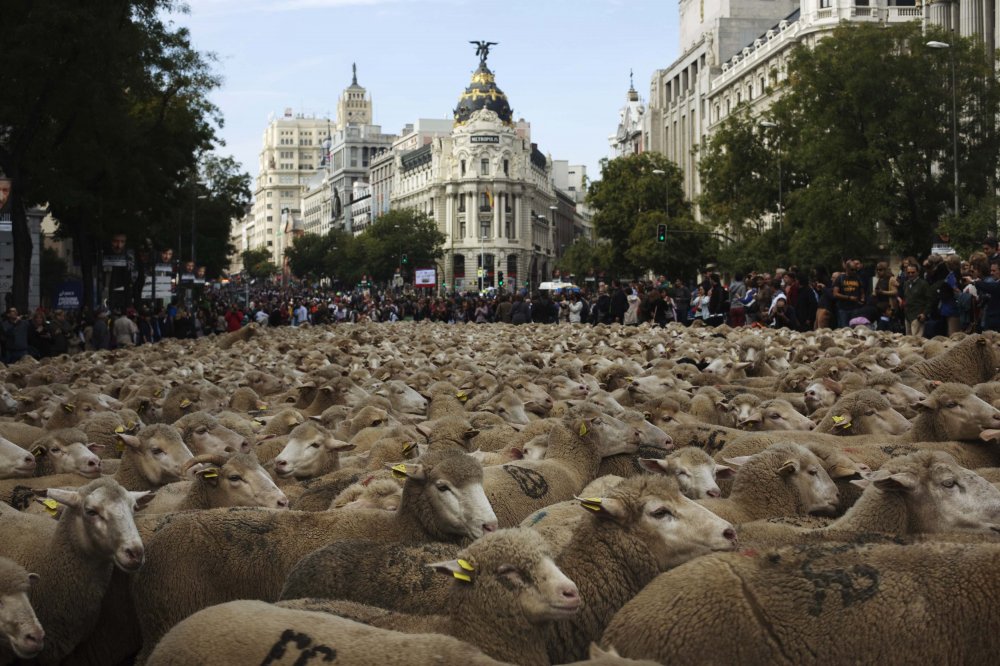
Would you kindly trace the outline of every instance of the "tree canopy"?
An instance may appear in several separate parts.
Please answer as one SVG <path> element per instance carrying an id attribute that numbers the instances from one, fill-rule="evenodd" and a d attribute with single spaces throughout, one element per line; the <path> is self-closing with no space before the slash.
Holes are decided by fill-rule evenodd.
<path id="1" fill-rule="evenodd" d="M 4 4 L 5 42 L 3 67 L 0 73 L 0 170 L 13 181 L 11 208 L 15 249 L 14 303 L 26 308 L 31 243 L 24 208 L 45 203 L 59 223 L 61 235 L 72 238 L 84 272 L 85 299 L 89 299 L 90 273 L 97 257 L 97 248 L 114 233 L 127 233 L 133 246 L 148 238 L 165 246 L 182 234 L 193 214 L 202 213 L 197 239 L 206 243 L 200 258 L 214 273 L 225 259 L 229 219 L 222 217 L 248 200 L 247 179 L 230 160 L 208 155 L 217 144 L 216 129 L 222 121 L 207 95 L 220 81 L 212 71 L 213 57 L 193 49 L 186 29 L 175 26 L 168 18 L 185 7 L 174 0 L 129 0 L 68 3 L 55 0 L 13 0 Z M 220 189 L 195 189 L 196 173 Z"/>
<path id="2" fill-rule="evenodd" d="M 700 268 L 705 258 L 714 255 L 716 243 L 711 230 L 693 220 L 690 203 L 684 199 L 681 172 L 676 165 L 658 153 L 640 153 L 601 162 L 602 178 L 589 186 L 586 202 L 594 209 L 593 224 L 598 237 L 609 241 L 608 248 L 596 256 L 607 261 L 601 266 L 619 277 L 637 277 L 649 270 L 659 274 L 690 275 Z M 665 242 L 657 241 L 657 227 L 664 223 L 668 230 Z"/>
<path id="3" fill-rule="evenodd" d="M 995 178 L 998 144 L 994 125 L 997 109 L 997 91 L 990 65 L 990 57 L 976 41 L 922 31 L 919 22 L 892 25 L 844 24 L 813 47 L 800 46 L 793 52 L 780 96 L 764 118 L 755 118 L 740 106 L 726 120 L 705 149 L 700 167 L 704 190 L 701 210 L 708 223 L 735 231 L 743 246 L 733 253 L 738 261 L 762 260 L 762 250 L 774 264 L 837 265 L 844 256 L 926 255 L 936 230 L 953 230 L 964 239 L 980 238 L 994 230 L 996 217 Z M 953 209 L 952 105 L 951 60 L 955 66 L 961 210 L 956 215 Z M 758 224 L 767 213 L 776 213 L 780 159 L 784 233 L 767 232 Z M 945 39 L 950 49 L 933 49 L 926 42 Z"/>

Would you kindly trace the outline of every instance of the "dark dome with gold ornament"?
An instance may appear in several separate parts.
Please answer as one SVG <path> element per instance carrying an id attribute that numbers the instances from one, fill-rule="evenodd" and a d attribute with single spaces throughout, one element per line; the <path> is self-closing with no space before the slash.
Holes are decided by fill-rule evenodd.
<path id="1" fill-rule="evenodd" d="M 489 48 L 494 43 L 486 42 L 471 42 L 479 46 L 480 63 L 478 69 L 474 72 L 470 84 L 460 98 L 454 113 L 454 121 L 456 126 L 466 123 L 474 112 L 484 108 L 496 113 L 502 123 L 512 126 L 512 112 L 506 96 L 496 85 L 494 75 L 486 65 L 486 58 Z"/>

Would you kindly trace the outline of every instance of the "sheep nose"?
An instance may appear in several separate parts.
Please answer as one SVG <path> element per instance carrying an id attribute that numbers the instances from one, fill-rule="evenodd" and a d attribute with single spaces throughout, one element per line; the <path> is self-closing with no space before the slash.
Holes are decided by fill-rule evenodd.
<path id="1" fill-rule="evenodd" d="M 23 463 L 27 465 L 32 465 L 36 464 L 35 458 L 34 457 L 30 455 L 26 455 L 23 459 Z"/>
<path id="2" fill-rule="evenodd" d="M 706 491 L 707 496 L 713 498 L 717 498 L 721 497 L 721 492 L 718 488 L 714 488 Z"/>
<path id="3" fill-rule="evenodd" d="M 90 468 L 96 467 L 100 467 L 100 461 L 98 460 L 88 460 L 87 463 L 87 467 Z"/>
<path id="4" fill-rule="evenodd" d="M 737 541 L 737 534 L 735 530 L 731 527 L 723 530 L 723 537 L 728 540 L 734 543 Z"/>
<path id="5" fill-rule="evenodd" d="M 141 565 L 144 559 L 144 548 L 141 544 L 133 546 L 124 549 L 124 553 L 129 565 Z"/>
<path id="6" fill-rule="evenodd" d="M 575 584 L 571 582 L 559 587 L 559 593 L 563 600 L 571 602 L 579 602 L 579 591 Z"/>
<path id="7" fill-rule="evenodd" d="M 35 648 L 41 649 L 44 641 L 45 633 L 41 626 L 36 629 L 28 632 L 23 635 L 23 642 L 31 646 L 33 650 Z"/>
<path id="8" fill-rule="evenodd" d="M 498 528 L 498 521 L 490 521 L 482 525 L 482 529 L 484 533 L 488 533 L 495 532 Z"/>
<path id="9" fill-rule="evenodd" d="M 277 501 L 277 508 L 284 509 L 289 507 L 289 501 L 286 496 L 282 495 Z"/>
<path id="10" fill-rule="evenodd" d="M 810 422 L 808 426 L 808 430 L 812 430 L 815 429 L 816 425 L 815 423 Z"/>
<path id="11" fill-rule="evenodd" d="M 281 469 L 287 467 L 288 463 L 286 460 L 279 459 L 275 461 L 275 467 Z"/>

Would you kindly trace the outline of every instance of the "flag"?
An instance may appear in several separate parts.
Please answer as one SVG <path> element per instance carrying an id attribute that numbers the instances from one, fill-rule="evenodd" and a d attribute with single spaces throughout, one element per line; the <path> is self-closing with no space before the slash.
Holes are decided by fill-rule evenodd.
<path id="1" fill-rule="evenodd" d="M 486 194 L 488 199 L 489 205 L 491 209 L 495 206 L 494 205 L 493 197 L 489 189 L 486 189 Z"/>

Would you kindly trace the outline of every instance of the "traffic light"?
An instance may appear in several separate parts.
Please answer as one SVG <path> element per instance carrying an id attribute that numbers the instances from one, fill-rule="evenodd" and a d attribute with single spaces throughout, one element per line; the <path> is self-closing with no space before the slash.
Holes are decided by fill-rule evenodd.
<path id="1" fill-rule="evenodd" d="M 408 263 L 408 258 L 407 254 L 402 254 L 401 257 L 401 263 L 405 265 L 406 264 Z"/>
<path id="2" fill-rule="evenodd" d="M 503 287 L 504 285 L 504 274 L 502 271 L 498 271 L 497 275 L 498 279 L 498 286 Z"/>
<path id="3" fill-rule="evenodd" d="M 659 224 L 657 228 L 657 242 L 665 242 L 667 233 L 667 228 L 666 224 Z"/>

